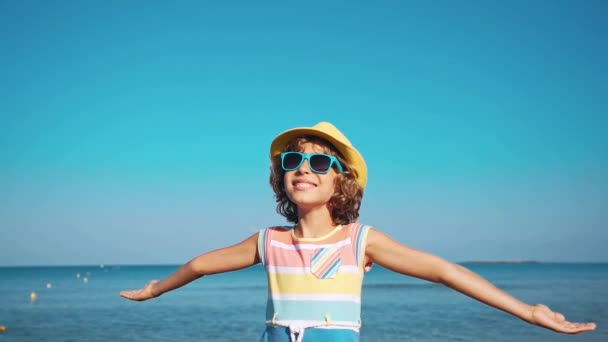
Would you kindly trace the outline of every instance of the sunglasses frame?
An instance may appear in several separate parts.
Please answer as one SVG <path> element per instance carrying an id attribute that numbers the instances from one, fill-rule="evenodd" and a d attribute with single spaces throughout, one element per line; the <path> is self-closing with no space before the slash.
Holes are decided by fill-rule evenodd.
<path id="1" fill-rule="evenodd" d="M 320 174 L 325 174 L 329 172 L 332 168 L 335 163 L 340 173 L 345 172 L 338 158 L 332 155 L 321 153 L 313 153 L 311 154 L 293 151 L 290 151 L 281 153 L 281 166 L 284 171 L 288 172 L 297 170 L 301 167 L 305 160 L 308 160 L 309 169 L 315 173 Z M 312 167 L 310 160 L 314 156 L 324 156 L 330 158 L 330 163 L 327 170 L 322 172 L 317 170 Z M 294 168 L 286 168 L 284 164 L 285 155 L 289 154 L 299 154 L 302 158 L 298 165 Z"/>

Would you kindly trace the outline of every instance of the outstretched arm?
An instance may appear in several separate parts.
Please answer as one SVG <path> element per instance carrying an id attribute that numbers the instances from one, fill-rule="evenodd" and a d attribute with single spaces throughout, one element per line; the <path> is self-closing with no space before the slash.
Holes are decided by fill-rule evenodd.
<path id="1" fill-rule="evenodd" d="M 182 266 L 175 272 L 160 282 L 156 281 L 152 281 L 142 289 L 121 292 L 120 296 L 131 300 L 142 301 L 159 296 L 167 292 L 183 286 L 203 276 L 242 269 L 259 263 L 259 259 L 257 248 L 258 232 L 247 239 L 238 244 L 206 253 L 199 256 Z"/>
<path id="2" fill-rule="evenodd" d="M 397 242 L 378 230 L 370 229 L 367 239 L 366 252 L 366 258 L 386 268 L 399 273 L 443 284 L 479 301 L 516 316 L 525 321 L 558 332 L 574 334 L 596 329 L 596 325 L 592 323 L 574 323 L 567 321 L 562 314 L 555 312 L 543 305 L 529 305 L 522 302 L 496 287 L 489 282 L 473 272 L 459 265 L 444 260 L 436 256 L 407 247 Z"/>

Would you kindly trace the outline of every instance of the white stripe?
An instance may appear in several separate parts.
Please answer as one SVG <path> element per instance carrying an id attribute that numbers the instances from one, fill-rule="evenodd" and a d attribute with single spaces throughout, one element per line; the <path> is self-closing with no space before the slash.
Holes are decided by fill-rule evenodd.
<path id="1" fill-rule="evenodd" d="M 344 294 L 272 294 L 272 300 L 293 301 L 344 301 L 349 302 L 360 303 L 361 299 L 359 296 Z"/>
<path id="2" fill-rule="evenodd" d="M 346 239 L 332 244 L 294 244 L 296 245 L 287 244 L 274 240 L 270 240 L 270 245 L 279 248 L 289 250 L 317 250 L 315 249 L 334 247 L 339 248 L 351 244 L 351 239 Z"/>
<path id="3" fill-rule="evenodd" d="M 354 332 L 359 332 L 360 325 L 352 322 L 344 321 L 331 321 L 328 325 L 326 321 L 306 320 L 267 320 L 266 324 L 270 325 L 286 327 L 295 326 L 302 328 L 309 328 L 332 329 L 348 329 L 356 331 Z"/>
<path id="4" fill-rule="evenodd" d="M 305 268 L 298 267 L 276 266 L 267 266 L 266 268 L 268 273 L 277 274 L 310 274 L 310 267 L 303 267 Z M 339 270 L 338 273 L 360 274 L 360 269 L 356 266 L 342 265 Z"/>

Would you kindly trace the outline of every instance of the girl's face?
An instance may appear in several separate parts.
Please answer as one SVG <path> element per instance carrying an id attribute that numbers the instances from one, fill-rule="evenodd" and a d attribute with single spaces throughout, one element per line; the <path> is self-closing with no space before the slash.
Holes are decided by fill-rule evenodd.
<path id="1" fill-rule="evenodd" d="M 309 161 L 305 160 L 297 170 L 285 172 L 284 177 L 285 191 L 288 198 L 301 210 L 311 209 L 318 207 L 325 206 L 334 194 L 334 181 L 337 175 L 336 170 L 332 167 L 330 171 L 324 174 L 314 173 L 310 168 Z M 323 153 L 328 154 L 328 148 L 320 144 L 309 142 L 302 143 L 298 152 L 307 153 Z"/>

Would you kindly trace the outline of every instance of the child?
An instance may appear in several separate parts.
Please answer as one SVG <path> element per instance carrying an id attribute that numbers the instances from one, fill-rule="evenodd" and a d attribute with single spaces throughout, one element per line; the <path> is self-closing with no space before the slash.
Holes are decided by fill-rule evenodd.
<path id="1" fill-rule="evenodd" d="M 596 329 L 595 323 L 570 323 L 560 314 L 543 305 L 529 305 L 514 298 L 467 269 L 434 256 L 402 245 L 374 228 L 357 223 L 360 206 L 367 180 L 367 168 L 363 157 L 337 128 L 324 121 L 312 127 L 291 129 L 280 134 L 271 144 L 271 171 L 270 182 L 275 193 L 278 212 L 295 225 L 291 227 L 273 227 L 262 230 L 238 244 L 206 253 L 195 258 L 162 281 L 152 281 L 142 289 L 121 292 L 121 296 L 132 300 L 141 301 L 156 297 L 182 286 L 202 276 L 242 269 L 260 263 L 264 265 L 268 280 L 269 296 L 267 304 L 266 325 L 261 341 L 359 341 L 361 291 L 364 273 L 374 263 L 399 273 L 443 284 L 484 303 L 516 316 L 523 320 L 558 332 L 574 334 Z"/>

